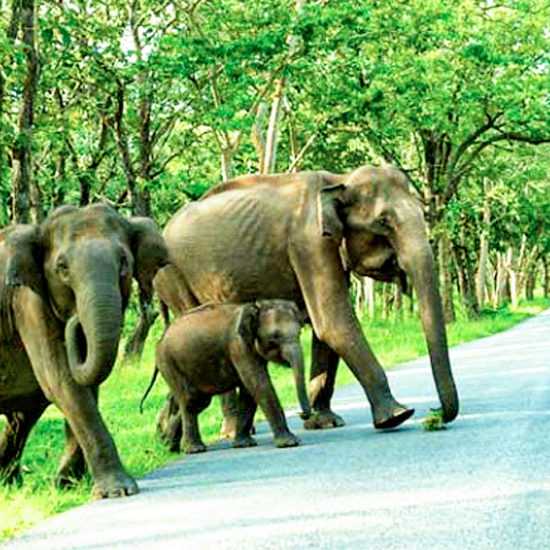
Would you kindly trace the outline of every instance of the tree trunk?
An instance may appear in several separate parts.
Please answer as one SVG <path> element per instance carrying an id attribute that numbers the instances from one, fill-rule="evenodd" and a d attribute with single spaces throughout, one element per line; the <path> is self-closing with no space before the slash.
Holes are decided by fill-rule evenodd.
<path id="1" fill-rule="evenodd" d="M 488 235 L 490 224 L 490 209 L 486 200 L 483 207 L 482 226 L 480 237 L 479 261 L 475 279 L 476 291 L 476 298 L 478 309 L 480 310 L 484 307 L 486 292 L 487 268 L 489 248 L 488 241 Z"/>
<path id="2" fill-rule="evenodd" d="M 496 273 L 495 296 L 494 307 L 500 307 L 511 299 L 509 270 L 508 259 L 508 253 L 498 252 L 498 260 Z"/>
<path id="3" fill-rule="evenodd" d="M 403 293 L 401 285 L 396 283 L 394 286 L 394 293 L 393 300 L 394 308 L 397 314 L 401 318 L 403 315 Z"/>
<path id="4" fill-rule="evenodd" d="M 18 0 L 13 0 L 12 5 L 12 11 L 6 37 L 8 47 L 12 48 L 19 29 L 19 24 L 21 17 L 21 2 Z M 0 71 L 0 131 L 4 135 L 3 114 L 6 81 L 4 77 L 4 71 Z M 5 155 L 3 139 L 0 139 L 0 188 L 4 187 L 2 179 L 4 172 Z M 13 55 L 10 55 L 10 60 L 13 59 Z"/>
<path id="5" fill-rule="evenodd" d="M 548 256 L 544 256 L 542 260 L 543 266 L 543 278 L 544 276 L 543 285 L 543 292 L 545 298 L 550 298 L 550 270 L 549 265 Z"/>
<path id="6" fill-rule="evenodd" d="M 534 300 L 534 292 L 536 280 L 536 270 L 534 264 L 529 270 L 526 277 L 525 292 L 525 298 L 528 300 Z"/>
<path id="7" fill-rule="evenodd" d="M 438 253 L 439 271 L 440 289 L 442 301 L 444 318 L 446 323 L 453 322 L 455 318 L 452 287 L 452 270 L 450 258 L 450 245 L 448 237 L 445 230 L 444 230 L 438 242 Z"/>
<path id="8" fill-rule="evenodd" d="M 271 112 L 265 145 L 265 156 L 262 168 L 262 173 L 266 174 L 273 173 L 275 169 L 277 141 L 279 124 L 281 113 L 281 104 L 285 80 L 282 78 L 278 80 L 271 108 Z"/>
<path id="9" fill-rule="evenodd" d="M 252 140 L 255 145 L 258 159 L 258 172 L 263 173 L 264 169 L 266 150 L 266 138 L 264 128 L 268 116 L 269 106 L 265 101 L 259 103 L 256 111 L 256 115 L 252 131 Z"/>
<path id="10" fill-rule="evenodd" d="M 457 268 L 458 283 L 463 305 L 468 317 L 473 318 L 477 317 L 479 313 L 474 289 L 475 287 L 473 270 L 467 248 L 463 243 L 453 247 L 453 251 Z"/>
<path id="11" fill-rule="evenodd" d="M 227 146 L 222 149 L 221 157 L 222 177 L 223 181 L 227 181 L 232 179 L 232 164 L 234 151 L 232 147 Z"/>
<path id="12" fill-rule="evenodd" d="M 13 198 L 13 219 L 18 223 L 39 222 L 41 217 L 41 204 L 39 190 L 33 181 L 31 151 L 32 136 L 34 117 L 34 103 L 39 75 L 39 61 L 35 41 L 35 23 L 34 0 L 21 0 L 20 9 L 21 23 L 23 31 L 23 36 L 22 40 L 27 61 L 27 71 L 23 91 L 23 96 L 18 125 L 18 134 L 13 147 L 13 173 L 12 178 Z"/>
<path id="13" fill-rule="evenodd" d="M 385 320 L 389 318 L 392 304 L 392 300 L 393 298 L 391 284 L 389 283 L 382 283 L 382 316 Z"/>

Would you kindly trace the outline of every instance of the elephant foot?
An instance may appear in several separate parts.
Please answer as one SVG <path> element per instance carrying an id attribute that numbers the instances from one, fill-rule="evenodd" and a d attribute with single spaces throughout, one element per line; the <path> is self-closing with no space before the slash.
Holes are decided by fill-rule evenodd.
<path id="1" fill-rule="evenodd" d="M 208 451 L 207 450 L 207 447 L 201 442 L 185 441 L 187 442 L 182 442 L 182 449 L 185 454 L 196 454 Z"/>
<path id="2" fill-rule="evenodd" d="M 257 446 L 257 443 L 255 439 L 248 435 L 246 436 L 241 436 L 235 437 L 234 441 L 233 442 L 233 446 L 236 448 L 242 448 L 253 447 Z"/>
<path id="3" fill-rule="evenodd" d="M 415 413 L 414 409 L 405 407 L 401 405 L 398 405 L 389 410 L 386 410 L 382 413 L 381 411 L 375 414 L 374 425 L 375 429 L 390 429 L 398 426 L 410 418 Z"/>
<path id="4" fill-rule="evenodd" d="M 133 478 L 123 472 L 118 472 L 120 473 L 105 476 L 95 481 L 92 491 L 92 498 L 94 499 L 117 498 L 136 494 L 140 491 L 137 484 Z"/>
<path id="5" fill-rule="evenodd" d="M 310 417 L 303 422 L 304 429 L 312 430 L 315 429 L 325 429 L 341 427 L 345 425 L 345 422 L 342 417 L 329 410 L 323 410 L 319 411 L 313 411 Z"/>
<path id="6" fill-rule="evenodd" d="M 290 432 L 286 434 L 274 437 L 274 443 L 277 448 L 281 448 L 294 447 L 298 446 L 301 443 L 299 438 Z"/>

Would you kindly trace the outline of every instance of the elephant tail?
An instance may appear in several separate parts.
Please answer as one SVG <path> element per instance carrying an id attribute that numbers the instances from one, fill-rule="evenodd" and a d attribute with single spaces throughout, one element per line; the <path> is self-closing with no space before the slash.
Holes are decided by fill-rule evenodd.
<path id="1" fill-rule="evenodd" d="M 140 413 L 141 415 L 143 412 L 143 405 L 145 401 L 153 387 L 156 381 L 159 371 L 160 370 L 156 367 L 155 367 L 152 378 L 145 392 L 140 401 L 139 407 Z"/>

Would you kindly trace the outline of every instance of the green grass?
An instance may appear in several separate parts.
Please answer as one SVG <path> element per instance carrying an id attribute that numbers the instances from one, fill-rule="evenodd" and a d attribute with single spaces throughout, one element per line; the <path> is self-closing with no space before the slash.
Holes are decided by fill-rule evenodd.
<path id="1" fill-rule="evenodd" d="M 152 374 L 154 346 L 163 329 L 157 321 L 148 340 L 143 358 L 139 363 L 118 363 L 109 378 L 102 386 L 100 392 L 100 406 L 109 429 L 115 440 L 125 466 L 132 475 L 138 478 L 175 458 L 162 446 L 156 435 L 156 417 L 164 402 L 168 388 L 160 377 L 144 405 L 143 415 L 139 411 L 139 403 Z M 91 479 L 84 479 L 73 491 L 59 490 L 53 487 L 52 480 L 63 450 L 63 415 L 52 405 L 33 430 L 23 456 L 24 479 L 22 487 L 0 486 L 0 540 L 11 537 L 50 516 L 90 500 Z M 404 315 L 403 318 L 393 317 L 389 319 L 362 319 L 365 333 L 373 349 L 383 365 L 389 368 L 397 363 L 426 354 L 426 346 L 419 321 L 416 316 Z M 506 329 L 518 322 L 547 308 L 549 302 L 542 299 L 523 304 L 515 311 L 505 308 L 495 311 L 485 311 L 479 319 L 474 321 L 461 318 L 448 327 L 449 344 L 453 345 L 486 336 Z M 296 407 L 297 400 L 290 370 L 274 366 L 269 369 L 284 407 Z M 220 408 L 215 404 L 200 416 L 201 429 L 206 443 L 214 440 L 221 424 Z M 340 385 L 355 381 L 348 368 L 339 368 L 337 382 Z M 306 364 L 309 363 L 309 343 L 312 333 L 306 329 L 303 336 Z M 3 429 L 4 419 L 0 417 L 0 429 Z"/>

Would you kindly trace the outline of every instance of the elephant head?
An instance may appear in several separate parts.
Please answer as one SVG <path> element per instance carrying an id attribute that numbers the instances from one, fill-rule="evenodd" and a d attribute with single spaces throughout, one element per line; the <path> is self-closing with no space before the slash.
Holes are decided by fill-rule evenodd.
<path id="1" fill-rule="evenodd" d="M 54 210 L 41 226 L 18 226 L 8 236 L 11 251 L 7 268 L 7 285 L 25 285 L 36 288 L 65 329 L 65 340 L 69 367 L 76 382 L 82 385 L 99 385 L 109 374 L 116 358 L 124 311 L 130 295 L 132 276 L 138 281 L 141 292 L 150 295 L 155 271 L 167 263 L 167 253 L 163 240 L 152 221 L 147 218 L 123 218 L 112 208 L 103 204 L 96 204 L 81 208 L 64 206 Z"/>
<path id="2" fill-rule="evenodd" d="M 262 300 L 252 304 L 247 304 L 240 319 L 239 326 L 239 332 L 248 343 L 263 359 L 292 367 L 298 398 L 302 411 L 302 417 L 307 418 L 310 414 L 310 409 L 305 380 L 303 354 L 299 338 L 301 327 L 304 323 L 304 319 L 294 302 L 283 300 Z"/>
<path id="3" fill-rule="evenodd" d="M 444 319 L 438 285 L 437 273 L 424 219 L 421 204 L 409 191 L 404 174 L 393 168 L 363 167 L 347 176 L 338 176 L 324 173 L 318 198 L 318 218 L 323 235 L 340 243 L 346 267 L 359 275 L 382 280 L 404 279 L 403 272 L 409 277 L 417 293 L 420 314 L 430 356 L 433 375 L 442 405 L 444 421 L 452 421 L 458 413 L 458 398 L 449 360 Z"/>

